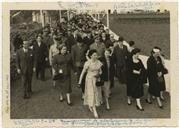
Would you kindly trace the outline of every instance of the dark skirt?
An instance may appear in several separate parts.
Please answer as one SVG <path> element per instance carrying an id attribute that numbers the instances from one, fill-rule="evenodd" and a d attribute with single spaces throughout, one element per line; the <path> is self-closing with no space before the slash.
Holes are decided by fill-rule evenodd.
<path id="1" fill-rule="evenodd" d="M 159 83 L 160 91 L 165 91 L 166 90 L 165 81 L 165 79 L 163 82 Z M 164 77 L 163 78 L 164 80 Z"/>
<path id="2" fill-rule="evenodd" d="M 126 83 L 127 79 L 126 81 L 126 68 L 124 67 L 117 67 L 116 70 L 116 77 L 118 78 L 119 82 L 124 83 Z"/>
<path id="3" fill-rule="evenodd" d="M 165 91 L 166 89 L 164 76 L 161 78 L 163 78 L 163 82 L 158 82 L 156 78 L 156 81 L 152 80 L 154 81 L 150 80 L 149 81 L 149 89 L 148 90 L 151 95 L 158 97 L 160 97 L 160 93 L 161 91 Z"/>
<path id="4" fill-rule="evenodd" d="M 64 77 L 56 81 L 56 88 L 62 93 L 71 93 L 72 92 L 71 83 L 71 77 L 69 76 L 64 76 Z"/>
<path id="5" fill-rule="evenodd" d="M 131 81 L 127 82 L 127 96 L 132 96 L 134 98 L 141 98 L 144 94 L 143 83 L 140 79 L 139 75 L 134 75 L 129 79 L 127 79 Z"/>

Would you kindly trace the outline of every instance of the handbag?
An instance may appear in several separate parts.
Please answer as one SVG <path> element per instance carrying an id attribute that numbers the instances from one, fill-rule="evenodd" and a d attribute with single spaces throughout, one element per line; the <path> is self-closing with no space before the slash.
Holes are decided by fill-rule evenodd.
<path id="1" fill-rule="evenodd" d="M 100 77 L 96 79 L 96 86 L 99 87 L 104 85 L 104 82 Z"/>
<path id="2" fill-rule="evenodd" d="M 63 72 L 59 72 L 61 73 L 58 73 L 53 76 L 53 80 L 58 80 L 63 79 L 64 76 Z"/>

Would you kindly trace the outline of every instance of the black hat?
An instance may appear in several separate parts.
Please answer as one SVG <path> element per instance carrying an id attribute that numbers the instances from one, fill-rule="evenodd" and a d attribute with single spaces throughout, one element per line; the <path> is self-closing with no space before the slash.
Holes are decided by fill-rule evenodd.
<path id="1" fill-rule="evenodd" d="M 119 37 L 118 40 L 118 41 L 122 42 L 120 41 L 124 41 L 124 38 L 123 37 Z"/>
<path id="2" fill-rule="evenodd" d="M 129 46 L 132 46 L 136 43 L 134 41 L 129 41 Z"/>
<path id="3" fill-rule="evenodd" d="M 140 52 L 141 50 L 138 48 L 134 48 L 131 52 L 131 54 L 132 56 Z"/>

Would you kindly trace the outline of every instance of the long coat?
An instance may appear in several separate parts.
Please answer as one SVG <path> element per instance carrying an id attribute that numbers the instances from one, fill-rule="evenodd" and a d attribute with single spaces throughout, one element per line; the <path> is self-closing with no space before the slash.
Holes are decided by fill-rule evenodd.
<path id="1" fill-rule="evenodd" d="M 101 69 L 102 69 L 101 79 L 105 81 L 110 81 L 110 85 L 111 83 L 110 87 L 112 88 L 114 85 L 114 77 L 115 73 L 114 70 L 115 72 L 114 61 L 112 57 L 109 58 L 110 66 L 108 70 L 108 68 L 107 61 L 105 57 L 101 57 L 103 58 L 100 58 L 100 60 L 102 63 L 103 64 Z"/>
<path id="2" fill-rule="evenodd" d="M 67 37 L 67 41 L 65 42 L 67 47 L 68 51 L 71 52 L 71 49 L 74 44 L 76 44 L 76 41 L 73 35 L 68 35 Z"/>
<path id="3" fill-rule="evenodd" d="M 121 82 L 124 83 L 126 82 L 126 62 L 128 55 L 127 47 L 123 45 L 123 46 L 122 50 L 119 46 L 120 45 L 118 45 L 114 47 L 113 53 L 112 57 L 113 56 L 115 64 L 116 64 L 116 75 Z"/>
<path id="4" fill-rule="evenodd" d="M 163 65 L 160 57 L 159 57 L 156 59 L 152 56 L 151 55 L 147 61 L 147 70 L 148 74 L 149 86 L 149 90 L 148 90 L 150 94 L 155 95 L 153 96 L 159 97 L 160 95 L 160 91 L 164 91 L 165 89 L 165 83 L 164 74 L 167 72 L 165 72 L 166 70 Z M 162 81 L 159 81 L 159 78 L 157 74 L 158 72 L 162 72 L 162 76 L 161 77 Z"/>
<path id="5" fill-rule="evenodd" d="M 46 45 L 42 42 L 41 43 L 40 47 L 37 42 L 34 42 L 33 48 L 35 57 L 36 64 L 39 63 L 43 65 L 41 66 L 45 66 L 45 58 L 48 57 L 48 50 Z"/>
<path id="6" fill-rule="evenodd" d="M 22 48 L 18 50 L 17 53 L 16 58 L 16 62 L 17 68 L 21 70 L 21 72 L 23 75 L 27 73 L 30 74 L 32 74 L 33 68 L 35 64 L 33 51 L 30 49 L 29 48 L 27 53 L 24 52 L 23 48 Z"/>
<path id="7" fill-rule="evenodd" d="M 139 62 L 138 63 L 134 63 L 131 57 L 130 60 L 128 57 L 127 64 L 127 96 L 132 96 L 134 98 L 139 98 L 143 96 L 144 95 L 143 88 L 143 84 L 147 82 L 147 75 L 146 70 L 141 60 L 139 58 Z M 133 71 L 133 70 L 140 71 L 140 74 L 135 74 Z"/>
<path id="8" fill-rule="evenodd" d="M 60 70 L 62 70 L 63 74 L 63 78 L 58 80 L 57 81 L 57 86 L 63 86 L 64 92 L 69 93 L 72 91 L 71 86 L 71 76 L 72 62 L 71 55 L 69 54 L 61 55 L 63 54 L 59 54 L 55 55 L 52 61 L 52 66 L 55 70 L 56 75 L 59 71 Z"/>

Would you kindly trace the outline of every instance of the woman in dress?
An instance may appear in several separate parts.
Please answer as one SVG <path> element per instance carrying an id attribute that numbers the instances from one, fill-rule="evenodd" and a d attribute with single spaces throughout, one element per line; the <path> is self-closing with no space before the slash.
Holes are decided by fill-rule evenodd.
<path id="1" fill-rule="evenodd" d="M 133 41 L 129 41 L 128 44 L 128 48 L 127 46 L 128 51 L 127 60 L 131 60 L 132 58 L 131 57 L 131 53 L 134 48 L 133 45 L 134 47 L 135 42 Z M 130 105 L 131 105 L 131 96 L 130 91 L 131 93 L 130 89 L 131 88 L 127 86 L 130 84 L 130 80 L 128 80 L 126 81 L 127 87 L 127 104 Z M 129 73 L 129 75 L 130 75 L 130 74 Z M 130 78 L 129 77 L 129 79 L 130 79 Z"/>
<path id="2" fill-rule="evenodd" d="M 72 61 L 71 56 L 68 52 L 67 54 L 67 47 L 64 45 L 60 47 L 60 54 L 55 55 L 53 58 L 52 62 L 52 66 L 55 70 L 55 74 L 57 75 L 61 74 L 60 75 L 59 79 L 57 79 L 56 85 L 60 93 L 60 100 L 61 102 L 65 99 L 63 99 L 63 94 L 66 94 L 67 98 L 67 104 L 71 106 L 72 105 L 70 95 L 71 91 L 72 93 L 71 84 L 71 73 Z"/>
<path id="3" fill-rule="evenodd" d="M 106 104 L 106 109 L 109 110 L 110 108 L 109 102 L 108 98 L 109 100 L 109 96 L 111 93 L 111 89 L 114 85 L 114 75 L 115 75 L 114 73 L 115 69 L 113 60 L 111 56 L 109 55 L 111 55 L 111 51 L 110 49 L 106 49 L 104 53 L 104 57 L 100 58 L 100 60 L 102 63 L 103 64 L 102 69 L 101 79 L 104 81 L 104 85 L 102 87 L 102 91 L 103 91 Z"/>
<path id="4" fill-rule="evenodd" d="M 91 112 L 93 112 L 95 118 L 98 118 L 98 114 L 96 108 L 96 106 L 100 106 L 102 102 L 102 96 L 101 87 L 97 87 L 96 84 L 97 79 L 100 75 L 102 72 L 101 68 L 102 64 L 98 59 L 98 55 L 96 50 L 92 49 L 93 50 L 90 50 L 88 54 L 89 58 L 89 60 L 85 62 L 84 67 L 80 76 L 79 83 L 80 85 L 81 83 L 85 73 L 87 72 L 86 77 L 85 84 L 84 101 L 84 105 L 88 105 Z"/>
<path id="5" fill-rule="evenodd" d="M 137 104 L 136 106 L 138 110 L 143 111 L 144 111 L 144 110 L 141 104 L 140 99 L 144 94 L 143 89 L 143 85 L 145 82 L 146 81 L 145 76 L 146 76 L 145 73 L 146 71 L 142 62 L 139 58 L 139 55 L 140 49 L 136 48 L 132 50 L 131 54 L 131 58 L 128 59 L 127 66 L 127 95 L 131 97 L 136 99 Z"/>
<path id="6" fill-rule="evenodd" d="M 163 109 L 163 107 L 162 103 L 160 99 L 160 96 L 161 90 L 162 92 L 165 87 L 165 82 L 164 75 L 167 73 L 165 68 L 162 62 L 162 59 L 160 57 L 160 49 L 158 47 L 154 47 L 151 53 L 151 55 L 147 61 L 147 67 L 149 83 L 148 95 L 148 99 L 147 97 L 146 102 L 150 104 L 152 103 L 151 100 L 151 95 L 156 97 L 159 108 Z"/>

